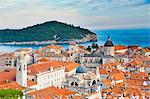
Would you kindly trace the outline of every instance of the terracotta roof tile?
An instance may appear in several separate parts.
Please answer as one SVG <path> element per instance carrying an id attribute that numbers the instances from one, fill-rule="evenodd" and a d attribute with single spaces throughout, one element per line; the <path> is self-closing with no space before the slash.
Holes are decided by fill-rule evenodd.
<path id="1" fill-rule="evenodd" d="M 99 68 L 100 75 L 101 74 L 108 74 L 110 73 L 106 70 L 102 68 Z"/>
<path id="2" fill-rule="evenodd" d="M 34 91 L 29 93 L 30 96 L 33 96 L 39 99 L 43 99 L 41 98 L 44 97 L 48 99 L 51 97 L 52 98 L 56 97 L 55 98 L 57 97 L 58 98 L 62 97 L 62 99 L 67 99 L 67 97 L 65 96 L 72 95 L 76 94 L 76 92 L 73 92 L 68 90 L 64 88 L 62 89 L 58 89 L 54 87 L 47 87 L 49 88 L 45 88 L 40 90 Z"/>
<path id="3" fill-rule="evenodd" d="M 136 73 L 131 72 L 130 75 L 130 79 L 134 80 L 138 79 L 137 80 L 139 79 L 140 80 L 144 79 L 142 80 L 147 80 L 148 78 L 148 74 L 142 72 Z"/>
<path id="4" fill-rule="evenodd" d="M 111 89 L 111 93 L 112 92 L 115 94 L 121 94 L 126 93 L 126 89 L 125 91 L 124 87 L 120 86 L 115 86 Z"/>
<path id="5" fill-rule="evenodd" d="M 25 51 L 32 51 L 32 49 L 30 48 L 24 48 L 16 50 L 16 52 Z"/>
<path id="6" fill-rule="evenodd" d="M 113 79 L 116 80 L 120 80 L 124 79 L 124 74 L 122 73 L 117 73 L 113 75 Z"/>
<path id="7" fill-rule="evenodd" d="M 129 49 L 125 46 L 121 45 L 117 45 L 113 48 L 116 50 L 120 50 Z"/>
<path id="8" fill-rule="evenodd" d="M 102 80 L 102 81 L 106 86 L 110 87 L 111 85 L 111 80 L 105 79 L 106 80 Z"/>
<path id="9" fill-rule="evenodd" d="M 4 57 L 8 58 L 9 56 L 9 58 L 16 59 L 18 57 L 13 53 L 3 53 L 5 54 L 1 54 L 0 57 Z"/>
<path id="10" fill-rule="evenodd" d="M 16 69 L 15 68 L 13 69 L 5 70 L 1 72 L 0 73 L 0 82 L 10 82 L 15 81 L 16 77 Z"/>
<path id="11" fill-rule="evenodd" d="M 78 67 L 79 65 L 80 67 L 80 64 L 73 62 L 71 62 L 71 63 L 65 66 L 66 67 L 65 72 L 68 72 Z"/>
<path id="12" fill-rule="evenodd" d="M 38 60 L 40 61 L 38 62 L 45 62 L 50 61 L 46 58 L 42 58 Z"/>
<path id="13" fill-rule="evenodd" d="M 66 68 L 66 71 L 70 71 L 76 67 L 80 66 L 80 64 L 73 62 L 65 61 L 67 62 L 61 61 L 47 61 L 49 62 L 45 62 L 40 64 L 35 64 L 28 66 L 29 74 L 38 74 L 39 72 L 43 72 L 47 71 L 52 67 L 54 69 L 64 67 Z"/>
<path id="14" fill-rule="evenodd" d="M 37 84 L 37 82 L 32 82 L 34 81 L 31 80 L 27 81 L 27 86 L 32 86 Z"/>
<path id="15" fill-rule="evenodd" d="M 46 48 L 58 50 L 63 50 L 63 47 L 62 46 L 54 45 L 49 45 L 45 47 L 44 47 L 38 50 L 42 50 Z"/>
<path id="16" fill-rule="evenodd" d="M 130 80 L 130 79 L 126 81 L 127 85 L 130 86 L 142 86 L 144 81 L 142 80 Z"/>
<path id="17" fill-rule="evenodd" d="M 9 83 L 1 85 L 0 84 L 0 89 L 14 89 L 23 90 L 23 87 L 16 82 L 11 82 L 13 83 Z"/>

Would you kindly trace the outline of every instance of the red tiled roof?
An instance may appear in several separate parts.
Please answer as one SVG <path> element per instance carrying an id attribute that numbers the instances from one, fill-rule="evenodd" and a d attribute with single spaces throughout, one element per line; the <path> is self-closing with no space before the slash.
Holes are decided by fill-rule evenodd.
<path id="1" fill-rule="evenodd" d="M 141 79 L 146 80 L 148 79 L 148 74 L 142 72 L 136 73 L 132 73 L 131 71 L 130 75 L 130 79 L 135 80 L 143 80 Z"/>
<path id="2" fill-rule="evenodd" d="M 37 84 L 37 82 L 32 82 L 34 81 L 31 80 L 27 81 L 27 86 L 32 86 Z"/>
<path id="3" fill-rule="evenodd" d="M 118 74 L 114 74 L 113 77 L 114 80 L 123 80 L 124 78 L 124 74 L 122 73 L 116 73 Z"/>
<path id="4" fill-rule="evenodd" d="M 129 49 L 125 46 L 121 45 L 117 45 L 113 48 L 116 50 L 120 50 Z"/>
<path id="5" fill-rule="evenodd" d="M 0 84 L 0 89 L 14 89 L 23 90 L 23 87 L 19 84 L 16 82 L 11 82 L 13 83 L 9 83 L 1 85 Z"/>
<path id="6" fill-rule="evenodd" d="M 111 85 L 111 80 L 105 79 L 101 81 L 107 86 L 110 87 Z"/>
<path id="7" fill-rule="evenodd" d="M 100 75 L 101 74 L 109 74 L 109 72 L 103 68 L 99 68 Z"/>
<path id="8" fill-rule="evenodd" d="M 68 90 L 64 88 L 62 89 L 58 89 L 54 87 L 49 87 L 47 88 L 46 88 L 32 92 L 29 93 L 29 95 L 39 99 L 42 99 L 44 96 L 44 99 L 57 98 L 55 97 L 59 98 L 62 97 L 62 99 L 67 99 L 67 97 L 65 96 L 72 95 L 76 94 L 76 92 L 73 92 Z"/>
<path id="9" fill-rule="evenodd" d="M 11 69 L 0 72 L 0 82 L 11 82 L 16 80 L 16 69 L 14 68 L 15 69 Z"/>
<path id="10" fill-rule="evenodd" d="M 42 58 L 38 60 L 40 61 L 38 62 L 45 62 L 50 61 L 46 58 Z"/>
<path id="11" fill-rule="evenodd" d="M 73 62 L 71 62 L 71 63 L 65 66 L 66 67 L 65 72 L 68 72 L 78 67 L 79 65 L 80 67 L 80 64 Z"/>
<path id="12" fill-rule="evenodd" d="M 29 66 L 28 69 L 30 71 L 29 74 L 38 74 L 39 72 L 43 72 L 48 71 L 52 66 L 53 68 L 54 69 L 64 67 L 67 69 L 64 71 L 70 71 L 76 67 L 80 66 L 80 64 L 73 62 L 71 62 L 67 61 L 68 62 L 61 61 L 49 61 L 44 63 L 38 64 L 34 64 Z"/>

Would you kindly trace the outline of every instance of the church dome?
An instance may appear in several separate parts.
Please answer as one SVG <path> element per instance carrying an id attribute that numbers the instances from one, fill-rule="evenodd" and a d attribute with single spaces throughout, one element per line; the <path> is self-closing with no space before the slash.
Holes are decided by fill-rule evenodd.
<path id="1" fill-rule="evenodd" d="M 108 40 L 106 41 L 104 45 L 105 47 L 109 47 L 114 46 L 114 45 L 110 39 L 110 36 L 108 36 Z"/>
<path id="2" fill-rule="evenodd" d="M 85 67 L 83 66 L 79 66 L 76 71 L 76 73 L 87 73 L 87 71 Z"/>

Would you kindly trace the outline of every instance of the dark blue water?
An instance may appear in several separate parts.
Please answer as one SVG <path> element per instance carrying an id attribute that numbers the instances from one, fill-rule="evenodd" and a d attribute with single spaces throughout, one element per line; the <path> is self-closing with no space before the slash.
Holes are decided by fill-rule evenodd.
<path id="1" fill-rule="evenodd" d="M 132 45 L 139 45 L 143 47 L 150 46 L 150 29 L 128 29 L 124 30 L 126 29 L 122 30 L 124 29 L 120 30 L 99 30 L 93 31 L 97 34 L 98 38 L 98 42 L 97 40 L 98 45 L 103 45 L 107 39 L 108 35 L 110 35 L 111 39 L 114 44 Z M 22 45 L 8 46 L 0 45 L 0 51 L 15 51 L 16 49 L 23 48 L 30 48 L 37 49 L 41 47 L 45 46 L 47 45 Z M 92 44 L 92 42 L 89 42 L 85 43 L 81 43 L 80 45 L 88 46 Z M 65 50 L 66 49 L 68 48 L 68 44 L 60 44 L 58 45 L 64 46 Z"/>
<path id="2" fill-rule="evenodd" d="M 150 46 L 150 29 L 129 29 L 131 30 L 127 29 L 129 30 L 103 30 L 95 31 L 98 35 L 98 43 L 103 44 L 106 40 L 108 35 L 112 36 L 111 37 L 111 40 L 115 43 L 113 44 L 117 44 L 132 45 L 139 45 L 143 47 L 148 46 Z"/>

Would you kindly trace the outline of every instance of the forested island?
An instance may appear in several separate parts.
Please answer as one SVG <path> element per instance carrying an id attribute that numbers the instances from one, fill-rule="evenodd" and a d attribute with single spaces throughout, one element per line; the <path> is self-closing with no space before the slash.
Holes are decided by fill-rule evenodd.
<path id="1" fill-rule="evenodd" d="M 35 25 L 34 26 L 30 26 L 26 28 L 20 29 L 10 29 L 0 30 L 0 44 L 41 44 L 58 43 L 69 43 L 70 41 L 74 41 L 78 43 L 83 42 L 93 41 L 97 41 L 97 35 L 89 30 L 87 29 L 82 28 L 78 26 L 74 26 L 70 24 L 60 22 L 56 21 L 49 21 L 44 23 Z"/>

